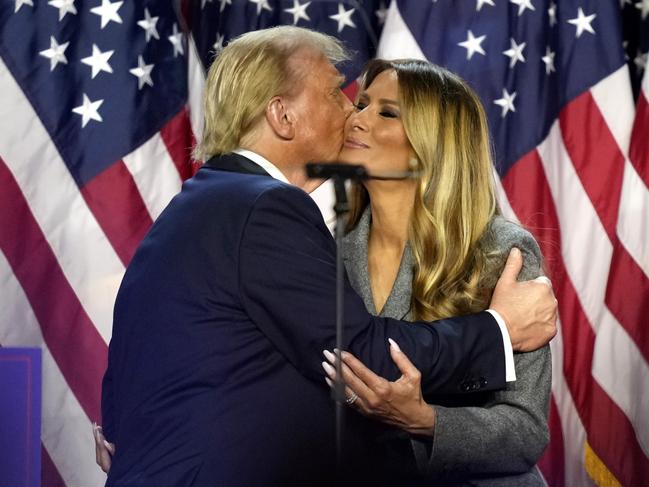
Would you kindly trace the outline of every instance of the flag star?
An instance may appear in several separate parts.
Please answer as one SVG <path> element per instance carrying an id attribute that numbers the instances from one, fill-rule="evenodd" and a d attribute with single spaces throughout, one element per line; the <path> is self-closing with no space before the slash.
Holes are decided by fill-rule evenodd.
<path id="1" fill-rule="evenodd" d="M 23 5 L 25 5 L 33 7 L 33 0 L 15 0 L 15 8 L 14 13 L 17 13 L 18 11 L 22 6 Z"/>
<path id="2" fill-rule="evenodd" d="M 629 41 L 625 40 L 626 41 L 623 41 L 622 45 L 625 57 L 625 61 L 629 61 L 630 58 L 628 54 L 628 47 Z"/>
<path id="3" fill-rule="evenodd" d="M 486 39 L 486 35 L 483 35 L 477 38 L 475 38 L 471 30 L 469 30 L 467 40 L 462 42 L 458 43 L 458 45 L 467 49 L 467 60 L 470 60 L 473 55 L 477 52 L 483 55 L 487 55 L 480 44 Z"/>
<path id="4" fill-rule="evenodd" d="M 222 49 L 223 51 L 223 45 L 225 36 L 217 33 L 215 42 L 212 47 L 217 55 Z"/>
<path id="5" fill-rule="evenodd" d="M 519 6 L 518 15 L 519 17 L 523 14 L 526 9 L 528 9 L 535 12 L 535 8 L 531 2 L 531 0 L 510 0 L 510 3 L 512 3 Z"/>
<path id="6" fill-rule="evenodd" d="M 83 102 L 81 106 L 75 107 L 72 111 L 82 117 L 82 127 L 83 129 L 90 120 L 94 120 L 100 122 L 104 121 L 101 116 L 98 112 L 99 107 L 102 105 L 104 100 L 102 99 L 92 102 L 84 92 L 83 97 Z"/>
<path id="7" fill-rule="evenodd" d="M 91 67 L 92 68 L 91 77 L 93 80 L 99 72 L 104 71 L 110 73 L 114 72 L 111 67 L 108 63 L 108 61 L 113 54 L 114 50 L 109 51 L 101 52 L 97 45 L 93 44 L 92 49 L 92 55 L 85 58 L 81 59 L 81 62 Z"/>
<path id="8" fill-rule="evenodd" d="M 520 17 L 525 11 L 527 9 L 534 11 L 536 10 L 534 6 L 531 1 L 532 0 L 510 0 L 510 3 L 514 4 L 518 6 L 518 16 Z"/>
<path id="9" fill-rule="evenodd" d="M 546 74 L 548 75 L 552 72 L 555 72 L 554 59 L 556 53 L 551 51 L 550 47 L 548 45 L 546 48 L 546 52 L 545 56 L 542 57 L 542 60 L 545 65 L 546 70 Z"/>
<path id="10" fill-rule="evenodd" d="M 647 15 L 649 15 L 649 0 L 642 0 L 636 3 L 635 2 L 635 7 L 639 10 L 641 10 L 642 21 L 646 19 Z"/>
<path id="11" fill-rule="evenodd" d="M 91 12 L 101 17 L 101 30 L 111 21 L 122 24 L 122 20 L 119 14 L 117 13 L 124 1 L 115 2 L 110 4 L 110 0 L 102 0 L 101 6 L 90 9 Z"/>
<path id="12" fill-rule="evenodd" d="M 230 5 L 232 4 L 232 0 L 220 0 L 220 12 L 223 12 L 225 8 L 226 5 Z"/>
<path id="13" fill-rule="evenodd" d="M 476 7 L 476 11 L 480 11 L 483 5 L 487 4 L 493 6 L 495 6 L 495 2 L 494 4 L 493 0 L 476 0 L 477 4 Z"/>
<path id="14" fill-rule="evenodd" d="M 551 27 L 557 24 L 556 11 L 556 5 L 553 1 L 549 6 L 548 10 L 548 14 L 550 27 Z"/>
<path id="15" fill-rule="evenodd" d="M 174 58 L 179 54 L 184 56 L 184 52 L 182 40 L 182 32 L 178 32 L 176 22 L 173 25 L 173 35 L 168 36 L 168 40 L 172 43 L 174 51 Z"/>
<path id="16" fill-rule="evenodd" d="M 48 2 L 48 6 L 49 5 L 59 9 L 59 22 L 63 19 L 67 13 L 70 13 L 76 16 L 77 12 L 76 8 L 74 5 L 74 0 L 52 0 Z"/>
<path id="17" fill-rule="evenodd" d="M 504 118 L 509 111 L 515 112 L 514 102 L 513 104 L 515 98 L 517 94 L 516 92 L 509 94 L 506 89 L 503 89 L 503 97 L 494 101 L 494 104 L 498 105 L 502 107 L 502 112 L 501 117 Z"/>
<path id="18" fill-rule="evenodd" d="M 201 9 L 205 9 L 204 8 L 206 4 L 206 3 L 210 3 L 213 1 L 211 0 L 201 0 Z"/>
<path id="19" fill-rule="evenodd" d="M 59 45 L 55 38 L 52 36 L 50 36 L 50 48 L 39 52 L 39 55 L 50 59 L 50 71 L 53 71 L 59 62 L 67 65 L 67 59 L 64 53 L 70 43 L 68 42 Z"/>
<path id="20" fill-rule="evenodd" d="M 268 0 L 248 0 L 251 2 L 255 4 L 256 4 L 257 12 L 258 17 L 261 13 L 262 9 L 264 9 L 272 12 L 273 11 L 272 7 L 268 4 Z"/>
<path id="21" fill-rule="evenodd" d="M 145 18 L 137 22 L 138 26 L 142 27 L 145 31 L 145 38 L 148 43 L 152 36 L 156 39 L 159 39 L 159 35 L 157 31 L 156 25 L 159 17 L 151 17 L 147 7 L 145 10 Z"/>
<path id="22" fill-rule="evenodd" d="M 631 4 L 631 0 L 620 0 L 620 8 L 623 9 L 624 9 L 625 5 L 630 4 Z"/>
<path id="23" fill-rule="evenodd" d="M 293 0 L 293 7 L 283 10 L 294 16 L 293 17 L 293 25 L 297 25 L 298 22 L 301 18 L 307 21 L 311 21 L 306 11 L 307 7 L 310 5 L 310 1 L 302 5 L 300 3 L 298 0 Z"/>
<path id="24" fill-rule="evenodd" d="M 515 66 L 518 61 L 524 62 L 526 61 L 523 55 L 523 51 L 526 46 L 525 42 L 518 44 L 516 42 L 513 38 L 510 38 L 511 46 L 510 48 L 502 53 L 510 58 L 510 63 L 509 67 L 512 68 Z"/>
<path id="25" fill-rule="evenodd" d="M 591 25 L 591 23 L 596 16 L 596 14 L 593 14 L 586 16 L 580 6 L 578 9 L 578 15 L 576 18 L 568 20 L 567 22 L 576 26 L 576 36 L 578 39 L 585 30 L 595 35 L 595 32 Z"/>
<path id="26" fill-rule="evenodd" d="M 138 78 L 138 89 L 141 90 L 145 84 L 153 87 L 153 82 L 151 76 L 151 72 L 155 66 L 153 64 L 147 65 L 144 61 L 141 55 L 138 58 L 138 66 L 129 70 L 129 72 Z"/>
<path id="27" fill-rule="evenodd" d="M 342 32 L 345 26 L 348 26 L 354 28 L 356 27 L 354 23 L 351 18 L 356 8 L 351 8 L 350 10 L 346 11 L 340 2 L 338 5 L 338 13 L 328 17 L 338 22 L 338 33 Z"/>
<path id="28" fill-rule="evenodd" d="M 379 24 L 384 24 L 387 16 L 387 10 L 388 10 L 383 2 L 381 2 L 379 9 L 374 12 L 377 17 Z"/>

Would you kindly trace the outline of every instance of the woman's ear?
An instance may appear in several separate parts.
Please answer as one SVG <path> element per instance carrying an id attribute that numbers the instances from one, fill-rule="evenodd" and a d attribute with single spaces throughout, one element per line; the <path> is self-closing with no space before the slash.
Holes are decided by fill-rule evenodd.
<path id="1" fill-rule="evenodd" d="M 295 132 L 294 120 L 289 110 L 285 99 L 279 96 L 274 96 L 269 102 L 266 109 L 266 118 L 271 128 L 277 136 L 285 140 L 290 140 L 294 138 Z"/>

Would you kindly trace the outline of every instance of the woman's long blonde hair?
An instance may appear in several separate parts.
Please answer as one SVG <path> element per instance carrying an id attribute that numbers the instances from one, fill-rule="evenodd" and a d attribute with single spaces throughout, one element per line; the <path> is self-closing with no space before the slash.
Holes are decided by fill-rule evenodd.
<path id="1" fill-rule="evenodd" d="M 491 293 L 482 289 L 481 280 L 491 260 L 482 238 L 497 210 L 493 180 L 491 150 L 486 115 L 478 97 L 466 83 L 448 70 L 424 61 L 414 60 L 372 60 L 367 66 L 362 77 L 361 89 L 367 88 L 380 72 L 393 69 L 398 77 L 400 105 L 405 132 L 418 159 L 416 169 L 420 176 L 409 226 L 409 239 L 415 262 L 411 308 L 414 320 L 431 320 L 473 312 L 487 308 Z M 348 228 L 354 228 L 370 199 L 364 186 L 359 185 L 354 188 Z"/>

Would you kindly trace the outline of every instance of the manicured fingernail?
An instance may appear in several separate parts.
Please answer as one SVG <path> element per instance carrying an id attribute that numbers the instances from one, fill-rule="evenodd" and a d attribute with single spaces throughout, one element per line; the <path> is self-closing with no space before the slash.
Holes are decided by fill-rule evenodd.
<path id="1" fill-rule="evenodd" d="M 510 256 L 516 255 L 520 254 L 520 250 L 516 247 L 513 247 L 510 251 Z"/>
<path id="2" fill-rule="evenodd" d="M 331 377 L 334 377 L 335 375 L 335 370 L 330 364 L 326 362 L 322 362 L 322 366 L 327 374 Z"/>
<path id="3" fill-rule="evenodd" d="M 335 355 L 331 352 L 327 350 L 324 350 L 323 353 L 326 358 L 329 362 L 333 364 L 335 361 Z"/>
<path id="4" fill-rule="evenodd" d="M 333 381 L 327 377 L 325 377 L 325 379 L 326 383 L 330 386 L 329 387 L 333 388 L 334 386 Z"/>
<path id="5" fill-rule="evenodd" d="M 110 450 L 111 448 L 111 447 L 108 441 L 106 440 L 103 441 L 103 442 L 106 448 Z"/>
<path id="6" fill-rule="evenodd" d="M 390 345 L 394 350 L 400 352 L 401 350 L 399 346 L 393 339 L 389 338 L 388 339 Z"/>

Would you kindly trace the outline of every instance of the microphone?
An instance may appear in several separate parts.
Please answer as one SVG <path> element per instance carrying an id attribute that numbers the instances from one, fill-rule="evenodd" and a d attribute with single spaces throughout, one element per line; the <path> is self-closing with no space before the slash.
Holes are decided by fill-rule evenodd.
<path id="1" fill-rule="evenodd" d="M 364 166 L 361 165 L 347 164 L 335 162 L 331 163 L 316 163 L 312 162 L 306 164 L 306 172 L 308 178 L 317 179 L 337 178 L 345 180 L 361 181 L 370 178 Z"/>
<path id="2" fill-rule="evenodd" d="M 333 178 L 341 180 L 363 181 L 372 179 L 375 180 L 397 180 L 416 179 L 420 177 L 420 172 L 412 171 L 393 171 L 381 173 L 370 174 L 363 165 L 342 163 L 338 162 L 324 163 L 311 162 L 306 164 L 306 173 L 308 178 L 315 179 L 322 179 Z"/>

